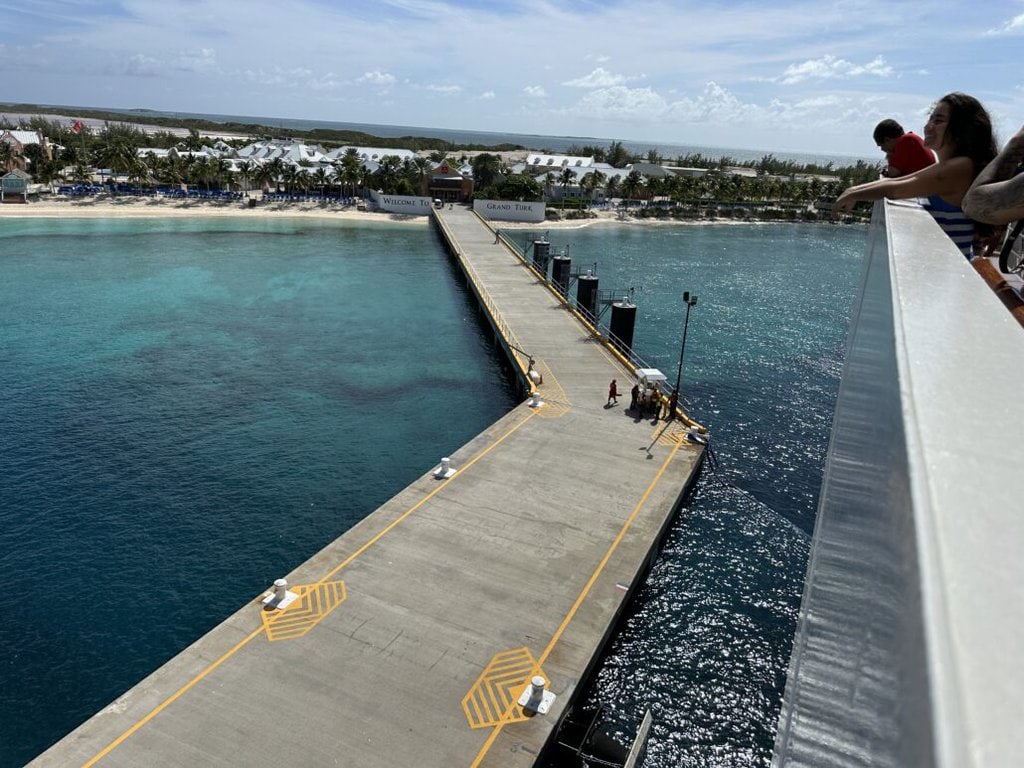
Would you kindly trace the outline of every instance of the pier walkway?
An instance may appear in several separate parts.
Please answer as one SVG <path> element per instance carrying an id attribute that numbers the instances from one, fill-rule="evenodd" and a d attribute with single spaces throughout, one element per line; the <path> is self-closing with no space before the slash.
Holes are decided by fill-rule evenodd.
<path id="1" fill-rule="evenodd" d="M 450 456 L 454 475 L 439 478 L 432 469 L 286 577 L 297 598 L 286 610 L 264 610 L 260 595 L 34 761 L 32 766 L 237 766 L 277 768 L 284 765 L 413 768 L 464 766 L 532 766 L 640 579 L 701 457 L 701 447 L 685 440 L 681 423 L 639 421 L 626 413 L 632 381 L 626 369 L 474 213 L 463 209 L 435 212 L 439 226 L 507 343 L 532 354 L 542 378 L 539 408 L 525 402 Z M 541 675 L 557 696 L 547 714 L 526 715 L 516 701 L 534 675 Z M 622 393 L 619 405 L 605 408 L 609 382 L 615 377 Z"/>

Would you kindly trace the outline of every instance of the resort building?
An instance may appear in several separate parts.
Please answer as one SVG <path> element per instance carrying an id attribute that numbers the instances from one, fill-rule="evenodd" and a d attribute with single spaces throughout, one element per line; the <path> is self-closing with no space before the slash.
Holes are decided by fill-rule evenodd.
<path id="1" fill-rule="evenodd" d="M 465 169 L 458 169 L 446 162 L 443 162 L 432 171 L 428 191 L 430 196 L 443 202 L 467 201 L 472 197 L 474 186 L 471 169 L 466 174 Z"/>
<path id="2" fill-rule="evenodd" d="M 51 155 L 51 149 L 42 131 L 20 130 L 2 130 L 0 134 L 0 142 L 7 144 L 11 151 L 12 157 L 0 171 L 10 170 L 14 168 L 26 169 L 25 150 L 32 145 L 39 145 L 42 151 L 43 156 L 49 159 Z"/>

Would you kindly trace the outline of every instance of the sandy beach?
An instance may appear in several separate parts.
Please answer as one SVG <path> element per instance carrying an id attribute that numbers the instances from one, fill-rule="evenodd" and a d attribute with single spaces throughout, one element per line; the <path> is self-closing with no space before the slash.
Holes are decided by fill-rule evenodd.
<path id="1" fill-rule="evenodd" d="M 277 202 L 260 202 L 253 209 L 237 201 L 215 201 L 124 196 L 119 198 L 52 198 L 26 203 L 7 203 L 0 205 L 0 218 L 60 218 L 65 217 L 88 218 L 133 217 L 291 217 L 376 222 L 399 222 L 425 226 L 428 222 L 428 216 L 415 216 L 359 210 L 355 207 L 329 203 Z M 619 218 L 615 211 L 598 211 L 595 218 L 531 223 L 499 222 L 498 227 L 553 228 L 577 228 L 603 223 L 626 223 L 639 220 Z"/>
<path id="2" fill-rule="evenodd" d="M 216 201 L 125 196 L 118 198 L 51 198 L 22 204 L 12 203 L 0 205 L 0 218 L 41 218 L 64 217 L 87 218 L 146 217 L 289 217 L 381 221 L 387 220 L 426 224 L 427 217 L 400 215 L 356 210 L 355 206 L 342 206 L 337 204 L 260 202 L 254 209 L 237 201 Z"/>
<path id="3" fill-rule="evenodd" d="M 237 201 L 221 201 L 123 196 L 125 197 L 73 198 L 54 197 L 27 203 L 0 203 L 0 218 L 34 218 L 199 217 L 283 217 L 354 221 L 403 223 L 415 226 L 427 226 L 428 216 L 415 216 L 360 210 L 355 207 L 330 203 L 300 202 L 259 202 L 254 209 Z M 494 222 L 501 229 L 574 229 L 605 225 L 637 225 L 641 226 L 678 225 L 702 226 L 712 224 L 755 224 L 764 222 L 727 219 L 688 220 L 621 217 L 616 210 L 595 210 L 593 218 L 555 220 L 533 223 L 509 222 Z"/>

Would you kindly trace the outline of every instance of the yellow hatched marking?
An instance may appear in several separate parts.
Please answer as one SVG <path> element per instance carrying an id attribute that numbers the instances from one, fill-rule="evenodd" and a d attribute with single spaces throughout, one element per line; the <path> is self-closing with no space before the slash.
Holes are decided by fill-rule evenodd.
<path id="1" fill-rule="evenodd" d="M 180 688 L 151 710 L 84 764 L 82 768 L 91 768 L 188 692 L 257 637 L 266 633 L 265 624 L 261 621 L 260 625 L 216 660 L 201 671 Z M 321 578 L 317 585 L 324 584 L 333 576 L 354 561 L 449 484 L 454 479 L 464 477 L 468 469 L 479 461 L 532 419 L 535 414 L 531 413 L 471 458 L 461 469 L 458 475 L 437 485 L 433 490 L 381 530 L 370 539 Z"/>
<path id="2" fill-rule="evenodd" d="M 462 700 L 462 706 L 470 727 L 476 729 L 507 723 L 527 720 L 517 702 L 519 696 L 535 675 L 542 675 L 539 665 L 526 647 L 496 654 L 469 692 Z"/>
<path id="3" fill-rule="evenodd" d="M 538 668 L 544 663 L 552 652 L 616 550 L 644 506 L 647 499 L 666 471 L 683 443 L 678 441 L 668 453 L 664 462 L 636 505 L 605 554 L 553 636 L 537 662 Z M 478 768 L 502 731 L 506 723 L 514 721 L 503 719 L 496 724 L 471 764 L 469 768 Z"/>
<path id="4" fill-rule="evenodd" d="M 656 442 L 660 445 L 670 446 L 674 446 L 679 443 L 685 443 L 688 430 L 678 418 L 670 422 L 664 423 L 660 423 L 652 435 L 652 442 Z"/>
<path id="5" fill-rule="evenodd" d="M 346 589 L 342 580 L 305 585 L 294 586 L 291 591 L 299 595 L 298 599 L 283 611 L 271 610 L 262 612 L 261 616 L 268 640 L 272 642 L 302 637 L 346 599 Z"/>
<path id="6" fill-rule="evenodd" d="M 572 405 L 567 395 L 548 365 L 542 361 L 535 361 L 534 367 L 541 373 L 543 383 L 537 388 L 543 405 L 536 411 L 537 415 L 543 418 L 558 418 L 564 415 L 570 410 Z"/>

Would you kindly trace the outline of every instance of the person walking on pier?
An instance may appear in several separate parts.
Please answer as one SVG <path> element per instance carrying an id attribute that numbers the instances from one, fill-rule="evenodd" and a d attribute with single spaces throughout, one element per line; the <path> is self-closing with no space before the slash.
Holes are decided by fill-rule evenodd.
<path id="1" fill-rule="evenodd" d="M 614 404 L 617 404 L 618 391 L 617 388 L 617 383 L 615 379 L 612 379 L 609 386 L 608 397 L 606 405 L 607 406 Z"/>
<path id="2" fill-rule="evenodd" d="M 640 389 L 638 383 L 635 383 L 630 391 L 631 399 L 629 409 L 635 413 L 637 413 Z"/>

